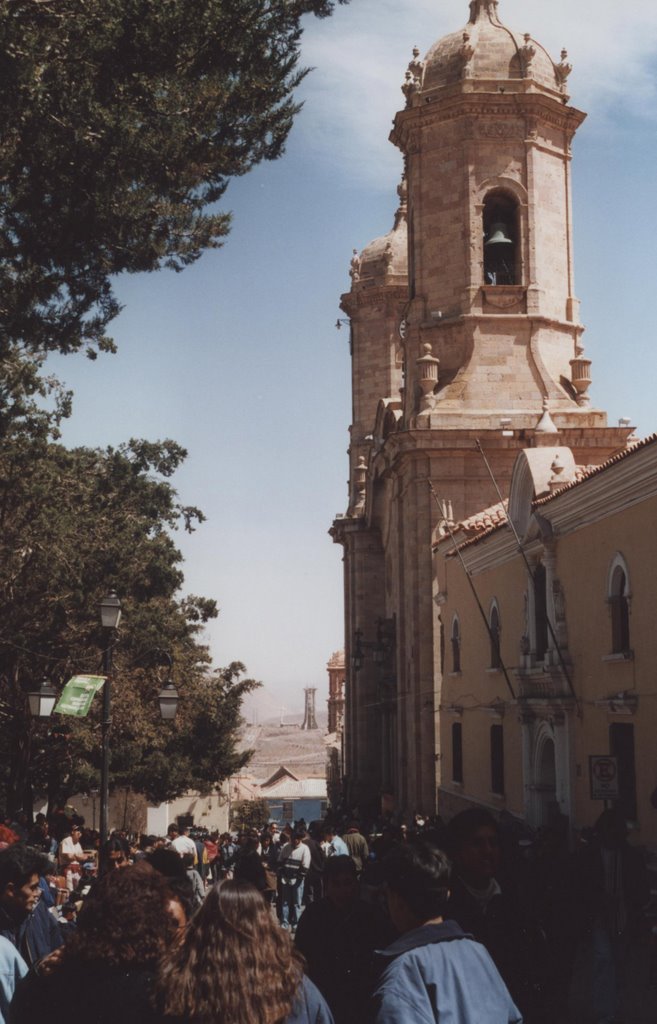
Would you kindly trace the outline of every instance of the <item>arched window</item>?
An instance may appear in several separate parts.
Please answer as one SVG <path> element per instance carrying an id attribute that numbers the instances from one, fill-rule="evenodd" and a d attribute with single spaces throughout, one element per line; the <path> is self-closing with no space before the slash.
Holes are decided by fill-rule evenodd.
<path id="1" fill-rule="evenodd" d="M 452 659 L 452 672 L 456 673 L 461 671 L 461 647 L 460 626 L 458 618 L 455 616 L 453 620 L 451 637 Z"/>
<path id="2" fill-rule="evenodd" d="M 497 604 L 493 603 L 490 614 L 489 621 L 489 630 L 491 651 L 490 658 L 490 666 L 493 670 L 501 668 L 500 639 L 500 621 L 499 610 Z"/>
<path id="3" fill-rule="evenodd" d="M 488 285 L 512 285 L 520 283 L 518 231 L 518 207 L 515 199 L 503 192 L 492 192 L 485 198 L 483 211 L 484 253 L 484 283 Z"/>
<path id="4" fill-rule="evenodd" d="M 617 555 L 612 563 L 609 577 L 608 598 L 611 615 L 612 653 L 627 654 L 631 651 L 630 640 L 629 605 L 630 598 L 629 579 L 627 567 L 622 556 Z"/>

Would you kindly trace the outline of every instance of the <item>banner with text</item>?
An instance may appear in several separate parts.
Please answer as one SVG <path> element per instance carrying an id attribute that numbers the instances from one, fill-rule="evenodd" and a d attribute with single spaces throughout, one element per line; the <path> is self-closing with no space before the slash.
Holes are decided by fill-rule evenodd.
<path id="1" fill-rule="evenodd" d="M 54 710 L 61 714 L 79 717 L 86 717 L 90 709 L 95 695 L 102 688 L 106 678 L 105 676 L 85 675 L 76 675 L 67 682 Z"/>

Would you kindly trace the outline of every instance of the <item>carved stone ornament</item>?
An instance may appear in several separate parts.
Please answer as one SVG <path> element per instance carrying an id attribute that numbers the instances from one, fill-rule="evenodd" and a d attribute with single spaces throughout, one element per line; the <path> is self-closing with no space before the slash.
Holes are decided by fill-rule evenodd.
<path id="1" fill-rule="evenodd" d="M 405 79 L 402 85 L 402 91 L 406 98 L 406 103 L 407 107 L 411 105 L 414 96 L 419 91 L 421 87 L 424 68 L 424 62 L 420 59 L 420 50 L 415 46 L 413 50 L 413 55 L 405 75 Z"/>
<path id="2" fill-rule="evenodd" d="M 355 490 L 354 499 L 355 510 L 360 510 L 365 506 L 366 492 L 367 463 L 365 457 L 361 455 L 355 470 L 354 477 Z"/>
<path id="3" fill-rule="evenodd" d="M 499 139 L 507 139 L 517 137 L 521 138 L 524 130 L 524 124 L 517 120 L 513 121 L 500 121 L 488 122 L 482 121 L 476 125 L 477 135 L 482 138 Z"/>
<path id="4" fill-rule="evenodd" d="M 470 5 L 470 22 L 475 23 L 481 16 L 488 15 L 496 18 L 498 4 L 498 0 L 471 0 Z"/>
<path id="5" fill-rule="evenodd" d="M 566 91 L 567 80 L 572 71 L 572 66 L 567 60 L 568 54 L 566 48 L 561 51 L 561 63 L 555 66 L 555 73 L 558 85 L 562 93 Z"/>
<path id="6" fill-rule="evenodd" d="M 578 345 L 576 348 L 576 357 L 570 361 L 571 371 L 571 379 L 573 387 L 577 394 L 576 403 L 581 406 L 589 404 L 590 400 L 586 394 L 592 382 L 591 374 L 590 370 L 592 362 L 590 359 L 585 358 L 583 346 Z"/>
<path id="7" fill-rule="evenodd" d="M 463 43 L 460 50 L 460 56 L 463 64 L 462 71 L 462 78 L 468 78 L 472 77 L 473 71 L 472 63 L 475 53 L 475 49 L 471 42 L 470 35 L 466 29 L 463 34 Z"/>
<path id="8" fill-rule="evenodd" d="M 353 253 L 351 261 L 349 274 L 352 279 L 353 283 L 357 283 L 360 279 L 360 275 L 361 263 L 359 254 L 357 249 L 353 249 Z"/>
<path id="9" fill-rule="evenodd" d="M 563 481 L 562 477 L 565 468 L 563 463 L 560 458 L 559 454 L 557 453 L 551 465 L 552 474 L 549 483 L 550 492 L 552 493 L 563 486 Z M 555 581 L 553 584 L 553 590 L 555 584 L 559 581 Z"/>
<path id="10" fill-rule="evenodd" d="M 423 347 L 424 355 L 416 360 L 419 372 L 418 384 L 420 391 L 420 413 L 430 411 L 434 406 L 434 394 L 439 378 L 438 373 L 439 359 L 433 356 L 431 343 L 425 343 Z"/>
<path id="11" fill-rule="evenodd" d="M 524 44 L 519 51 L 521 57 L 524 70 L 526 75 L 530 71 L 533 60 L 536 54 L 536 48 L 532 45 L 530 33 L 524 33 Z"/>

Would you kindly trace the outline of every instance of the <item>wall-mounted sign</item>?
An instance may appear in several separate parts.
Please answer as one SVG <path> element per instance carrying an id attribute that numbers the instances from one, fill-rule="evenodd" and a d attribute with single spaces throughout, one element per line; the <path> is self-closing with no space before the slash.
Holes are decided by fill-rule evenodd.
<path id="1" fill-rule="evenodd" d="M 603 755 L 590 755 L 589 760 L 590 790 L 592 800 L 617 800 L 619 796 L 618 761 L 615 756 Z"/>

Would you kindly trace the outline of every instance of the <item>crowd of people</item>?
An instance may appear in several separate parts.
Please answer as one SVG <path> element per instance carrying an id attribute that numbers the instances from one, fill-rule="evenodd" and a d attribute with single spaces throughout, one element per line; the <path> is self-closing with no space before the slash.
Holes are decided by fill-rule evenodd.
<path id="1" fill-rule="evenodd" d="M 355 818 L 338 828 L 331 822 L 276 824 L 219 835 L 171 824 L 165 837 L 133 837 L 115 831 L 101 852 L 99 872 L 93 833 L 61 811 L 30 824 L 23 817 L 0 826 L 0 1024 L 69 1024 L 72 1017 L 90 1024 L 320 1024 L 519 1024 L 566 1023 L 573 965 L 582 942 L 590 946 L 592 967 L 587 1021 L 610 1024 L 618 1019 L 623 963 L 631 943 L 639 939 L 650 894 L 644 860 L 628 842 L 626 824 L 616 810 L 605 811 L 577 854 L 568 851 L 567 830 L 558 825 L 535 838 L 509 817 L 496 821 L 486 810 L 473 808 L 456 815 L 448 824 L 418 814 L 409 828 L 386 825 L 369 835 Z"/>

